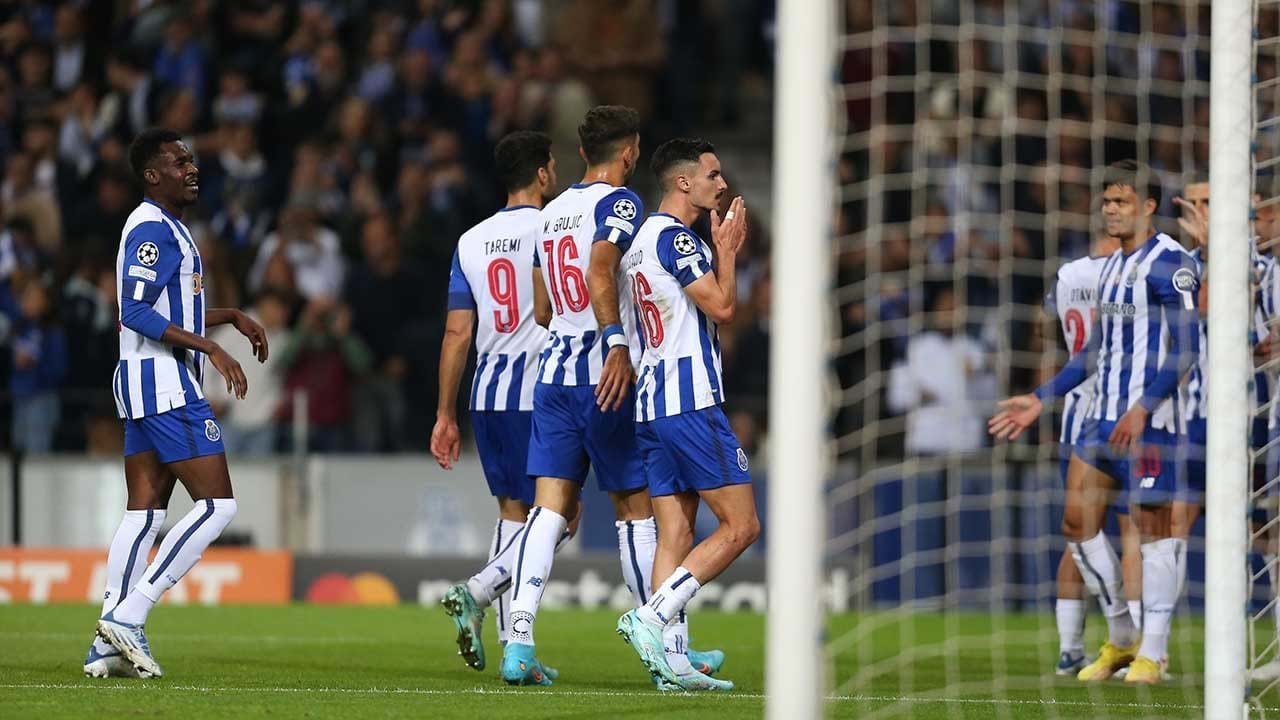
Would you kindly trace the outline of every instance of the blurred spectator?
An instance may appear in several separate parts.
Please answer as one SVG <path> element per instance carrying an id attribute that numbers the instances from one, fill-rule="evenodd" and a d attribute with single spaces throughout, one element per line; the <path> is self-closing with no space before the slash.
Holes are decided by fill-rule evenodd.
<path id="1" fill-rule="evenodd" d="M 14 449 L 32 453 L 46 453 L 52 449 L 53 432 L 60 418 L 60 401 L 58 392 L 67 370 L 67 347 L 65 334 L 54 320 L 50 292 L 41 282 L 32 280 L 20 287 L 18 316 L 13 319 L 12 369 L 9 381 L 9 390 L 13 400 L 12 441 Z"/>
<path id="2" fill-rule="evenodd" d="M 349 432 L 352 415 L 352 388 L 358 378 L 372 369 L 372 356 L 365 343 L 352 333 L 351 312 L 344 304 L 325 299 L 316 299 L 306 305 L 291 336 L 280 352 L 279 364 L 285 371 L 285 393 L 289 397 L 298 392 L 306 393 L 307 404 L 308 449 L 319 452 L 338 452 L 350 449 Z"/>
<path id="3" fill-rule="evenodd" d="M 565 51 L 568 64 L 578 71 L 599 101 L 606 104 L 625 103 L 637 109 L 645 123 L 652 119 L 653 111 L 654 82 L 663 65 L 666 51 L 652 0 L 622 0 L 612 3 L 601 3 L 594 0 L 571 0 L 556 23 L 556 44 Z"/>
<path id="4" fill-rule="evenodd" d="M 290 310 L 289 299 L 284 293 L 266 289 L 246 312 L 266 330 L 271 350 L 265 363 L 260 363 L 254 355 L 252 345 L 231 325 L 217 326 L 208 336 L 227 351 L 242 366 L 250 391 L 243 400 L 234 398 L 219 377 L 210 376 L 205 388 L 206 395 L 221 423 L 224 444 L 229 455 L 265 455 L 275 453 L 279 440 L 279 419 L 285 400 L 282 358 L 287 354 L 281 350 L 292 346 L 291 333 L 288 325 Z"/>
<path id="5" fill-rule="evenodd" d="M 170 86 L 190 92 L 194 102 L 199 105 L 205 96 L 208 71 L 206 53 L 195 36 L 191 20 L 185 13 L 179 12 L 171 17 L 166 25 L 163 42 L 155 56 L 152 73 L 160 81 Z"/>
<path id="6" fill-rule="evenodd" d="M 984 409 L 975 396 L 978 376 L 991 373 L 990 364 L 982 345 L 963 333 L 956 311 L 957 299 L 953 289 L 945 287 L 936 291 L 929 306 L 928 329 L 908 340 L 905 362 L 894 367 L 889 378 L 888 402 L 891 413 L 906 414 L 906 451 L 914 456 L 976 450 L 982 446 L 986 437 Z"/>
<path id="7" fill-rule="evenodd" d="M 221 123 L 239 123 L 252 126 L 257 122 L 262 114 L 262 97 L 251 89 L 250 76 L 244 69 L 232 66 L 223 71 L 219 80 L 219 92 L 213 103 L 213 116 L 215 121 Z"/>
<path id="8" fill-rule="evenodd" d="M 99 418 L 115 419 L 116 411 L 112 397 L 102 392 L 104 380 L 109 380 L 118 352 L 117 313 L 115 290 L 114 264 L 106 261 L 105 248 L 96 248 L 82 255 L 62 290 L 59 315 L 66 333 L 67 371 L 63 389 L 63 426 L 59 448 L 82 449 L 88 444 L 92 424 Z"/>
<path id="9" fill-rule="evenodd" d="M 345 296 L 351 308 L 353 327 L 371 351 L 374 372 L 363 379 L 355 404 L 356 423 L 354 430 L 356 449 L 366 452 L 404 449 L 407 411 L 404 382 L 412 356 L 419 363 L 422 359 L 407 352 L 406 343 L 411 337 L 410 325 L 438 317 L 438 299 L 425 296 L 431 286 L 418 268 L 405 265 L 395 227 L 387 215 L 375 214 L 364 221 L 361 238 L 364 262 L 351 273 L 346 288 Z"/>
<path id="10" fill-rule="evenodd" d="M 36 246 L 43 255 L 51 257 L 57 253 L 62 244 L 61 220 L 56 196 L 53 191 L 41 187 L 37 184 L 35 159 L 28 153 L 19 151 L 10 155 L 3 184 L 0 184 L 0 207 L 4 208 L 5 220 L 21 217 L 26 218 L 32 227 Z"/>
<path id="11" fill-rule="evenodd" d="M 105 100 L 110 115 L 114 120 L 115 131 L 123 137 L 131 138 L 147 128 L 155 117 L 160 97 L 163 93 L 162 83 L 152 78 L 145 69 L 145 62 L 137 51 L 124 50 L 108 59 L 106 71 L 107 81 L 112 90 Z"/>
<path id="12" fill-rule="evenodd" d="M 323 298 L 334 299 L 340 297 L 345 271 L 345 262 L 341 254 L 339 239 L 334 231 L 319 224 L 317 203 L 313 197 L 301 196 L 294 198 L 282 212 L 278 229 L 265 239 L 249 276 L 249 289 L 255 293 L 264 286 L 263 278 L 267 262 L 277 255 L 285 259 L 293 272 L 295 286 L 302 297 L 308 300 Z"/>
<path id="13" fill-rule="evenodd" d="M 84 80 L 86 68 L 91 68 L 93 60 L 90 55 L 84 32 L 84 20 L 81 9 L 74 4 L 70 3 L 59 6 L 55 13 L 54 35 L 53 88 L 60 92 L 67 92 Z"/>
<path id="14" fill-rule="evenodd" d="M 0 234 L 0 282 L 10 282 L 15 279 L 37 275 L 42 263 L 39 251 L 36 246 L 34 230 L 30 220 L 23 216 L 17 216 L 6 221 L 4 230 Z"/>
<path id="15" fill-rule="evenodd" d="M 111 119 L 100 104 L 96 90 L 92 84 L 85 82 L 77 85 L 70 91 L 58 138 L 58 152 L 60 160 L 73 171 L 76 179 L 82 181 L 90 175 L 98 159 L 98 147 L 106 138 L 111 129 Z"/>

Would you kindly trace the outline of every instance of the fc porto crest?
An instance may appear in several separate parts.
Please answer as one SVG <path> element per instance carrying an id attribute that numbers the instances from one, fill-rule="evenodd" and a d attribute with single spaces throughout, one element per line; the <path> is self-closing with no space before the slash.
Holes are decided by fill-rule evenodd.
<path id="1" fill-rule="evenodd" d="M 207 439 L 212 442 L 217 442 L 221 439 L 220 429 L 217 423 L 212 419 L 207 419 L 204 421 L 205 427 L 205 434 Z"/>

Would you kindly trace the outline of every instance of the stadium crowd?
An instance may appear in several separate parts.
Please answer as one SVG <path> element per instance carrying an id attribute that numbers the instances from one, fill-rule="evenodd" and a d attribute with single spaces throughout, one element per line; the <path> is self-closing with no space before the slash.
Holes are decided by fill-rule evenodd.
<path id="1" fill-rule="evenodd" d="M 745 75 L 767 71 L 772 3 L 560 0 L 161 0 L 111 3 L 26 0 L 0 6 L 0 218 L 0 357 L 5 405 L 0 444 L 28 451 L 118 452 L 121 439 L 109 386 L 117 352 L 115 260 L 121 228 L 140 197 L 128 171 L 124 150 L 135 133 L 157 124 L 181 131 L 201 166 L 201 201 L 187 219 L 202 253 L 208 305 L 248 308 L 271 333 L 269 364 L 250 363 L 247 343 L 218 337 L 250 374 L 250 398 L 233 404 L 216 382 L 206 383 L 231 453 L 287 450 L 296 390 L 305 393 L 309 448 L 316 451 L 377 452 L 425 449 L 434 416 L 437 366 L 450 261 L 460 233 L 501 205 L 502 196 L 492 172 L 492 146 L 505 132 L 537 128 L 551 134 L 562 186 L 579 179 L 576 129 L 586 109 L 597 103 L 625 103 L 641 111 L 645 149 L 680 132 L 722 130 L 738 124 Z M 763 418 L 768 336 L 767 238 L 756 231 L 740 272 L 751 309 L 725 344 L 727 381 L 741 400 L 744 445 Z M 654 197 L 647 171 L 632 179 L 643 198 Z"/>

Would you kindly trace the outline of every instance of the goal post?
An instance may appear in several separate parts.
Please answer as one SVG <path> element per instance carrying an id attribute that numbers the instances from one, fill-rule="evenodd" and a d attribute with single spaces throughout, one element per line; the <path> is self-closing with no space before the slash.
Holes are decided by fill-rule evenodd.
<path id="1" fill-rule="evenodd" d="M 1241 717 L 1246 688 L 1247 523 L 1249 463 L 1248 458 L 1248 379 L 1252 372 L 1247 330 L 1251 314 L 1248 243 L 1239 240 L 1250 237 L 1250 192 L 1238 192 L 1238 188 L 1252 188 L 1251 142 L 1254 130 L 1252 93 L 1254 8 L 1252 0 L 1215 0 L 1212 11 L 1210 98 L 1210 187 L 1214 189 L 1210 217 L 1211 261 L 1208 266 L 1208 325 L 1210 389 L 1208 404 L 1207 466 L 1214 470 L 1206 495 L 1206 586 L 1214 590 L 1205 594 L 1206 629 L 1205 646 L 1205 710 L 1207 720 L 1234 720 Z"/>
<path id="2" fill-rule="evenodd" d="M 834 157 L 831 105 L 836 2 L 779 2 L 778 6 L 774 125 L 773 224 L 772 272 L 774 292 L 769 396 L 768 513 L 767 557 L 768 581 L 766 716 L 773 720 L 796 720 L 821 717 L 823 713 L 823 611 L 820 591 L 826 538 L 823 499 L 827 469 L 827 430 L 830 401 L 826 379 L 831 241 L 830 227 Z"/>

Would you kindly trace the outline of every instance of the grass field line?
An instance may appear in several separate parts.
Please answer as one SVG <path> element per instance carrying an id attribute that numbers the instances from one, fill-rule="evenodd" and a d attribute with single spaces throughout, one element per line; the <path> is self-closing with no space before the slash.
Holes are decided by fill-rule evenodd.
<path id="1" fill-rule="evenodd" d="M 418 643 L 418 638 L 397 638 L 362 636 L 290 636 L 268 635 L 219 635 L 172 633 L 164 633 L 159 636 L 165 641 L 194 642 L 223 642 L 309 645 L 344 644 L 380 645 L 402 643 Z M 93 627 L 82 633 L 51 632 L 0 631 L 0 638 L 13 637 L 40 640 L 91 640 L 94 636 Z"/>
<path id="2" fill-rule="evenodd" d="M 498 696 L 518 695 L 544 697 L 632 698 L 674 697 L 685 698 L 696 696 L 725 700 L 763 700 L 766 695 L 758 693 L 668 693 L 629 691 L 583 690 L 553 690 L 479 687 L 448 689 L 398 688 L 288 687 L 253 686 L 217 687 L 191 685 L 32 683 L 0 683 L 0 689 L 126 691 L 144 688 L 148 691 L 172 691 L 205 693 L 326 694 L 374 695 L 473 696 L 493 695 Z M 916 705 L 1024 706 L 1088 707 L 1118 709 L 1200 710 L 1203 705 L 1135 702 L 1112 702 L 1098 703 L 1082 700 L 995 698 L 969 698 L 916 696 L 869 695 L 826 695 L 827 702 L 871 702 Z"/>

